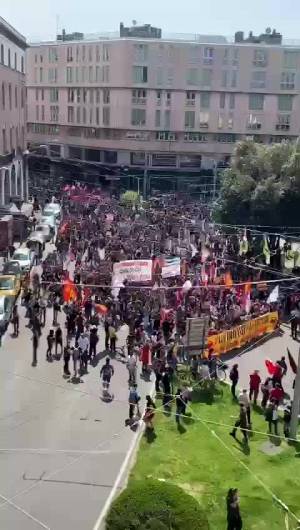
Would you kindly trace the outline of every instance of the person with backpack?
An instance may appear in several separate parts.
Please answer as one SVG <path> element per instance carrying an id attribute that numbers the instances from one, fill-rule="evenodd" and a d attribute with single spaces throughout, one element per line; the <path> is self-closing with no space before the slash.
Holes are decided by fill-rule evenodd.
<path id="1" fill-rule="evenodd" d="M 236 394 L 236 387 L 238 383 L 239 379 L 238 364 L 234 364 L 230 372 L 231 387 L 231 391 L 233 398 L 234 399 L 236 400 L 237 399 Z"/>

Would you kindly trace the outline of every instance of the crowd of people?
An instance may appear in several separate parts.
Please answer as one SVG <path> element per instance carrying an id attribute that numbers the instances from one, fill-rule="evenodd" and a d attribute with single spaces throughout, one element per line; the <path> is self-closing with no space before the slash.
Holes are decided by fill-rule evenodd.
<path id="1" fill-rule="evenodd" d="M 102 399 L 112 400 L 111 382 L 116 371 L 112 359 L 118 358 L 126 364 L 128 372 L 128 416 L 125 423 L 134 429 L 142 415 L 147 431 L 153 431 L 157 404 L 151 396 L 147 394 L 145 411 L 141 411 L 140 377 L 147 381 L 154 379 L 156 395 L 161 394 L 163 409 L 171 411 L 173 402 L 175 406 L 174 418 L 179 427 L 192 395 L 191 385 L 197 385 L 206 380 L 214 381 L 217 377 L 217 360 L 213 350 L 194 352 L 192 356 L 186 347 L 186 320 L 207 315 L 209 336 L 275 310 L 283 315 L 286 300 L 269 301 L 268 285 L 253 287 L 251 282 L 266 279 L 266 271 L 247 266 L 248 260 L 239 251 L 244 235 L 240 233 L 227 235 L 212 223 L 209 210 L 206 206 L 166 196 L 149 200 L 141 205 L 127 204 L 102 192 L 74 186 L 65 188 L 60 195 L 61 217 L 54 239 L 55 247 L 49 247 L 42 260 L 32 271 L 30 281 L 21 295 L 32 334 L 33 357 L 31 366 L 36 367 L 41 354 L 49 361 L 62 360 L 63 377 L 75 382 L 100 363 L 100 379 L 102 383 Z M 235 363 L 230 372 L 232 398 L 239 404 L 239 415 L 230 435 L 236 439 L 238 427 L 247 446 L 252 427 L 251 410 L 261 401 L 270 434 L 278 435 L 278 408 L 284 401 L 283 381 L 288 368 L 283 356 L 276 364 L 275 372 L 264 380 L 257 369 L 249 375 L 249 387 L 238 392 L 239 366 Z M 152 279 L 138 283 L 125 278 L 121 283 L 114 283 L 114 264 L 130 260 L 152 260 Z M 230 490 L 227 497 L 228 529 L 243 528 L 239 511 L 237 490 Z M 168 276 L 163 274 L 163 261 L 166 256 L 180 257 L 180 269 Z M 181 363 L 188 364 L 193 382 L 189 385 L 178 382 L 177 369 Z M 291 314 L 292 336 L 296 338 L 300 315 L 296 300 L 289 308 Z M 52 324 L 46 337 L 47 347 L 45 352 L 40 352 L 40 340 L 50 312 Z M 288 405 L 284 412 L 284 435 L 288 437 L 292 409 Z M 12 319 L 15 337 L 19 332 L 19 316 L 16 305 Z"/>

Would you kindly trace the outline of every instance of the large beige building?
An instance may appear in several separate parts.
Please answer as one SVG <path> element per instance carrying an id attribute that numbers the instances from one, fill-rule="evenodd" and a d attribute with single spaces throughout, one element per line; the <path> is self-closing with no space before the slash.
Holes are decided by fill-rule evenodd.
<path id="1" fill-rule="evenodd" d="M 26 194 L 26 187 L 24 175 L 23 160 L 23 154 L 25 147 L 25 104 L 26 93 L 25 80 L 25 55 L 26 43 L 25 38 L 4 20 L 0 16 L 0 205 L 8 204 L 11 197 L 15 197 L 24 198 Z"/>
<path id="2" fill-rule="evenodd" d="M 233 44 L 222 37 L 211 38 L 199 37 L 193 40 L 135 37 L 133 32 L 130 36 L 93 39 L 65 40 L 32 45 L 27 52 L 27 133 L 29 142 L 49 146 L 50 155 L 65 158 L 133 167 L 193 171 L 203 167 L 211 167 L 215 161 L 226 161 L 231 155 L 235 141 L 248 137 L 267 143 L 296 138 L 300 132 L 300 48 L 281 44 L 281 36 L 274 32 L 256 38 L 244 39 L 242 33 L 237 33 Z"/>

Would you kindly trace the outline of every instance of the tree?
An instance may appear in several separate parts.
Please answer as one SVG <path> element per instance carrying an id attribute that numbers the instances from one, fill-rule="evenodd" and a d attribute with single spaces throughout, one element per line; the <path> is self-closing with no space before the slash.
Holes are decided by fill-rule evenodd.
<path id="1" fill-rule="evenodd" d="M 300 140 L 294 143 L 290 142 L 283 142 L 269 146 L 256 143 L 248 140 L 237 143 L 233 154 L 231 168 L 225 171 L 219 200 L 214 213 L 215 219 L 225 224 L 242 224 L 282 225 L 298 226 L 297 212 L 299 208 L 300 186 Z"/>

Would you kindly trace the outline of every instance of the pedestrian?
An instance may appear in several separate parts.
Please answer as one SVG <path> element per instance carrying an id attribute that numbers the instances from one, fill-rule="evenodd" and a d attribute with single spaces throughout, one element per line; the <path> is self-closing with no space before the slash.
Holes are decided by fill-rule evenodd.
<path id="1" fill-rule="evenodd" d="M 250 383 L 249 398 L 251 402 L 252 400 L 252 396 L 255 405 L 257 404 L 257 400 L 259 392 L 260 385 L 261 383 L 261 379 L 259 375 L 259 370 L 254 370 L 254 371 L 250 376 Z"/>
<path id="2" fill-rule="evenodd" d="M 278 362 L 277 360 L 277 365 L 279 365 L 282 369 L 282 376 L 285 376 L 287 372 L 287 365 L 285 360 L 285 356 L 282 356 L 280 360 Z"/>
<path id="3" fill-rule="evenodd" d="M 133 351 L 128 357 L 127 363 L 127 367 L 129 374 L 129 385 L 134 384 L 136 383 L 137 375 L 137 357 L 135 351 Z"/>
<path id="4" fill-rule="evenodd" d="M 55 340 L 54 331 L 55 330 L 51 329 L 47 337 L 47 347 L 46 356 L 46 360 L 51 361 L 52 361 L 52 350 L 54 343 Z"/>
<path id="5" fill-rule="evenodd" d="M 37 333 L 33 333 L 32 337 L 33 347 L 33 356 L 32 365 L 33 367 L 37 366 L 37 352 L 39 344 L 39 336 Z"/>
<path id="6" fill-rule="evenodd" d="M 103 390 L 105 394 L 107 394 L 109 390 L 110 382 L 111 378 L 114 374 L 114 369 L 112 365 L 110 363 L 110 359 L 108 356 L 105 363 L 102 367 L 100 371 L 100 380 L 102 377 Z"/>
<path id="7" fill-rule="evenodd" d="M 80 356 L 80 367 L 82 372 L 87 372 L 88 359 L 89 353 L 89 346 L 90 344 L 89 339 L 86 333 L 81 333 L 81 334 L 78 340 L 78 345 Z"/>
<path id="8" fill-rule="evenodd" d="M 60 297 L 57 295 L 54 300 L 53 307 L 53 324 L 51 325 L 55 326 L 57 325 L 57 321 L 58 313 L 61 309 L 60 304 Z"/>
<path id="9" fill-rule="evenodd" d="M 105 350 L 108 351 L 110 347 L 110 343 L 109 328 L 110 325 L 108 320 L 106 319 L 104 324 L 105 336 Z"/>
<path id="10" fill-rule="evenodd" d="M 156 406 L 152 399 L 150 395 L 146 395 L 146 406 L 144 415 L 143 420 L 145 423 L 146 429 L 149 429 L 154 430 L 153 421 L 155 414 L 155 410 Z"/>
<path id="11" fill-rule="evenodd" d="M 236 394 L 236 387 L 238 383 L 239 379 L 239 377 L 238 364 L 234 364 L 230 372 L 231 388 L 231 392 L 234 400 L 236 400 L 237 399 Z"/>
<path id="12" fill-rule="evenodd" d="M 238 490 L 234 488 L 230 488 L 227 494 L 226 500 L 227 512 L 227 530 L 242 530 L 243 525 L 242 523 L 242 519 L 240 514 L 239 503 Z"/>
<path id="13" fill-rule="evenodd" d="M 265 418 L 268 423 L 269 431 L 270 434 L 272 434 L 272 428 L 274 425 L 274 433 L 277 437 L 278 435 L 278 422 L 279 418 L 278 413 L 278 402 L 276 400 L 270 401 L 269 402 L 266 409 Z"/>
<path id="14" fill-rule="evenodd" d="M 178 388 L 176 392 L 175 397 L 176 407 L 175 420 L 178 426 L 180 423 L 180 421 L 181 415 L 185 413 L 186 405 L 183 400 L 182 397 L 181 392 L 181 388 Z"/>
<path id="15" fill-rule="evenodd" d="M 171 384 L 170 373 L 168 369 L 166 368 L 162 374 L 162 378 L 161 380 L 163 388 L 163 406 L 166 406 L 170 401 L 172 399 L 171 394 Z"/>
<path id="16" fill-rule="evenodd" d="M 209 349 L 208 358 L 208 363 L 210 378 L 213 379 L 217 379 L 217 359 L 213 349 L 211 348 Z"/>
<path id="17" fill-rule="evenodd" d="M 78 364 L 80 357 L 78 347 L 71 347 L 71 353 L 73 361 L 74 378 L 77 378 L 78 376 Z"/>
<path id="18" fill-rule="evenodd" d="M 57 358 L 57 351 L 59 345 L 60 347 L 60 356 L 62 355 L 63 351 L 63 339 L 62 330 L 59 324 L 56 330 L 55 331 L 55 355 Z"/>
<path id="19" fill-rule="evenodd" d="M 232 437 L 236 438 L 237 427 L 238 428 L 239 427 L 243 435 L 244 442 L 247 446 L 248 444 L 248 433 L 249 427 L 247 415 L 247 410 L 244 404 L 240 402 L 240 408 L 239 417 L 237 421 L 235 423 L 233 430 L 229 433 Z"/>
<path id="20" fill-rule="evenodd" d="M 46 322 L 46 311 L 47 303 L 45 299 L 45 298 L 42 297 L 39 302 L 40 310 L 40 318 L 41 326 L 44 327 Z"/>
<path id="21" fill-rule="evenodd" d="M 261 407 L 264 409 L 266 406 L 269 399 L 270 392 L 273 387 L 272 380 L 270 377 L 267 377 L 263 384 L 261 385 L 261 389 L 263 396 L 261 403 Z"/>
<path id="22" fill-rule="evenodd" d="M 274 388 L 272 388 L 269 394 L 269 400 L 271 401 L 275 401 L 279 403 L 281 403 L 283 400 L 284 396 L 284 392 L 281 385 L 282 384 L 276 383 Z"/>
<path id="23" fill-rule="evenodd" d="M 247 389 L 243 389 L 242 392 L 240 392 L 238 399 L 239 404 L 243 404 L 245 406 L 247 414 L 248 423 L 251 428 L 251 406 L 249 398 L 247 391 Z"/>
<path id="24" fill-rule="evenodd" d="M 19 333 L 19 320 L 18 307 L 16 304 L 13 308 L 11 322 L 13 325 L 13 333 L 15 337 L 18 337 Z"/>
<path id="25" fill-rule="evenodd" d="M 291 311 L 291 321 L 290 319 L 291 325 L 291 335 L 294 340 L 297 340 L 297 335 L 298 325 L 300 318 L 300 312 L 298 308 L 295 308 L 295 309 Z"/>
<path id="26" fill-rule="evenodd" d="M 283 420 L 284 424 L 284 436 L 287 438 L 291 437 L 290 436 L 290 431 L 291 413 L 292 409 L 291 405 L 287 405 L 284 410 Z"/>
<path id="27" fill-rule="evenodd" d="M 111 325 L 110 323 L 108 333 L 109 331 L 110 349 L 111 353 L 115 353 L 116 352 L 116 348 L 117 334 L 115 326 L 112 323 Z"/>
<path id="28" fill-rule="evenodd" d="M 71 355 L 71 350 L 69 341 L 67 341 L 67 343 L 65 347 L 64 348 L 64 355 L 63 353 L 64 361 L 64 365 L 63 372 L 64 370 L 64 375 L 69 376 L 71 375 L 69 369 L 69 363 Z"/>
<path id="29" fill-rule="evenodd" d="M 89 351 L 89 360 L 94 359 L 96 356 L 96 349 L 99 339 L 97 332 L 97 328 L 98 327 L 94 326 L 91 328 L 89 342 L 90 340 Z"/>
<path id="30" fill-rule="evenodd" d="M 135 415 L 139 416 L 140 415 L 139 406 L 140 397 L 137 390 L 137 385 L 135 382 L 130 388 L 128 401 L 129 405 L 129 419 L 132 421 Z"/>

